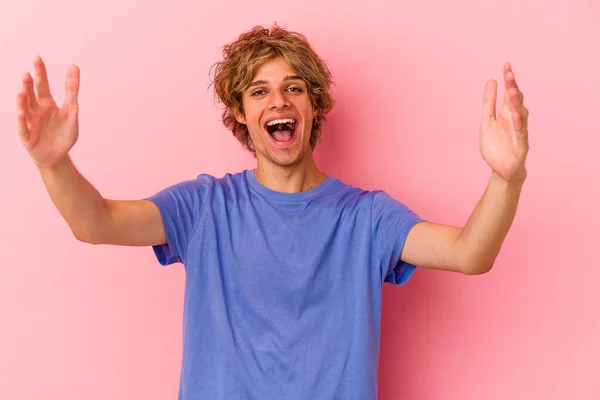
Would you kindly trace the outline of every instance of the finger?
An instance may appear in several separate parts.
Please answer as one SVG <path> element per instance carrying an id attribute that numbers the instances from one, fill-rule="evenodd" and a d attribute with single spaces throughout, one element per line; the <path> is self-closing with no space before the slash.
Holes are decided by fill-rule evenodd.
<path id="1" fill-rule="evenodd" d="M 35 85 L 37 92 L 39 99 L 47 98 L 51 98 L 51 96 L 47 74 L 45 65 L 42 59 L 39 56 L 34 59 L 35 77 Z"/>
<path id="2" fill-rule="evenodd" d="M 503 104 L 505 105 L 509 103 L 509 98 L 507 80 L 507 76 L 511 69 L 511 65 L 509 63 L 505 63 L 504 65 L 503 76 L 504 85 L 503 98 Z"/>
<path id="3" fill-rule="evenodd" d="M 522 121 L 521 116 L 518 112 L 512 111 L 511 114 L 513 125 L 513 126 L 517 132 L 523 129 L 523 125 Z"/>
<path id="4" fill-rule="evenodd" d="M 487 121 L 492 121 L 496 119 L 496 112 L 497 90 L 497 82 L 493 79 L 487 81 L 484 90 L 483 101 L 482 120 Z"/>
<path id="5" fill-rule="evenodd" d="M 24 91 L 20 91 L 18 95 L 17 104 L 17 130 L 22 141 L 25 145 L 29 141 L 31 133 L 28 127 L 27 118 L 27 111 L 23 109 L 23 106 L 27 104 L 26 98 L 25 97 L 26 95 Z"/>
<path id="6" fill-rule="evenodd" d="M 25 114 L 22 110 L 17 113 L 17 130 L 21 139 L 24 144 L 27 144 L 30 138 L 31 134 L 29 128 L 28 128 L 26 119 Z"/>
<path id="7" fill-rule="evenodd" d="M 507 64 L 506 71 L 506 77 L 505 81 L 506 93 L 508 100 L 509 105 L 510 105 L 513 112 L 516 112 L 525 118 L 527 118 L 528 111 L 524 106 L 524 94 L 519 88 L 515 78 L 514 74 L 510 68 L 510 64 Z"/>
<path id="8" fill-rule="evenodd" d="M 516 134 L 518 141 L 527 141 L 528 135 L 528 111 L 526 110 L 521 112 L 517 111 L 512 111 L 511 114 L 513 124 Z"/>
<path id="9" fill-rule="evenodd" d="M 23 76 L 23 86 L 26 91 L 27 96 L 27 100 L 29 108 L 33 111 L 38 108 L 38 104 L 34 90 L 34 86 L 33 79 L 27 71 Z"/>
<path id="10" fill-rule="evenodd" d="M 78 67 L 74 65 L 68 68 L 67 77 L 65 83 L 65 92 L 66 90 L 65 100 L 64 104 L 76 108 L 78 105 L 78 94 L 80 83 L 80 71 Z"/>
<path id="11" fill-rule="evenodd" d="M 523 103 L 524 97 L 523 93 L 517 89 L 511 87 L 508 91 L 509 101 L 510 104 L 514 110 L 519 110 L 523 107 Z"/>
<path id="12" fill-rule="evenodd" d="M 31 110 L 29 106 L 28 96 L 27 91 L 25 88 L 21 88 L 18 93 L 17 96 L 16 109 L 18 113 L 22 112 L 28 121 L 31 117 Z"/>
<path id="13" fill-rule="evenodd" d="M 515 73 L 514 72 L 510 63 L 505 63 L 504 68 L 504 77 L 507 84 L 510 84 L 510 88 L 512 85 L 516 85 Z"/>
<path id="14" fill-rule="evenodd" d="M 520 91 L 516 81 L 515 75 L 513 71 L 512 72 L 512 67 L 510 63 L 506 63 L 504 67 L 504 88 L 505 86 L 504 94 L 504 103 L 509 104 L 511 99 L 510 93 L 512 89 L 516 89 L 518 93 Z"/>

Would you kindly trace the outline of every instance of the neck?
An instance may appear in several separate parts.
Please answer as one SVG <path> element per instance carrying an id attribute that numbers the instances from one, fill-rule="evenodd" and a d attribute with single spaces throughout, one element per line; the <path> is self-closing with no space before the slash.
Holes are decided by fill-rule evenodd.
<path id="1" fill-rule="evenodd" d="M 309 190 L 321 184 L 327 177 L 327 176 L 318 169 L 311 154 L 307 154 L 299 163 L 291 166 L 281 166 L 274 163 L 261 157 L 258 158 L 257 167 L 254 172 L 255 177 L 260 184 L 274 191 L 288 193 L 297 193 Z"/>

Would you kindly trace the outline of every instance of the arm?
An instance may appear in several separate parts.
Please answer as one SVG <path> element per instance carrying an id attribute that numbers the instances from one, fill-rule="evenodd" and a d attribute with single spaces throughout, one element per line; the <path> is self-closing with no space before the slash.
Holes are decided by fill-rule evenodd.
<path id="1" fill-rule="evenodd" d="M 131 201 L 118 201 L 104 199 L 96 189 L 77 171 L 68 154 L 78 137 L 78 106 L 77 97 L 79 86 L 79 70 L 76 66 L 69 69 L 65 86 L 66 92 L 65 102 L 61 108 L 57 106 L 50 92 L 45 66 L 41 58 L 37 57 L 34 63 L 35 69 L 35 94 L 33 77 L 27 72 L 23 77 L 23 85 L 17 96 L 17 129 L 23 144 L 37 166 L 51 199 L 78 239 L 91 243 L 130 245 L 148 245 L 161 244 L 166 241 L 160 212 L 154 204 L 147 200 Z"/>
<path id="2" fill-rule="evenodd" d="M 480 274 L 488 272 L 492 267 L 515 216 L 522 187 L 522 183 L 507 183 L 493 173 L 486 190 L 463 228 L 429 222 L 423 222 L 415 225 L 407 237 L 402 257 L 405 261 L 427 268 L 447 270 L 467 274 Z"/>
<path id="3" fill-rule="evenodd" d="M 518 89 L 511 67 L 507 64 L 504 70 L 505 88 L 504 101 L 499 119 L 496 119 L 496 81 L 489 81 L 485 87 L 483 113 L 480 131 L 480 148 L 483 157 L 492 169 L 492 174 L 488 185 L 482 197 L 463 228 L 427 222 L 417 224 L 408 235 L 401 258 L 406 261 L 423 267 L 453 271 L 468 274 L 481 274 L 489 271 L 492 267 L 515 217 L 522 187 L 527 176 L 525 161 L 529 146 L 527 127 L 528 110 L 523 106 L 523 93 Z"/>
<path id="4" fill-rule="evenodd" d="M 111 200 L 103 198 L 93 185 L 79 173 L 68 155 L 64 160 L 52 167 L 38 167 L 40 173 L 52 201 L 71 229 L 74 235 L 78 240 L 93 244 L 107 244 L 137 246 L 159 245 L 166 242 L 166 237 L 160 213 L 155 204 L 147 200 Z"/>

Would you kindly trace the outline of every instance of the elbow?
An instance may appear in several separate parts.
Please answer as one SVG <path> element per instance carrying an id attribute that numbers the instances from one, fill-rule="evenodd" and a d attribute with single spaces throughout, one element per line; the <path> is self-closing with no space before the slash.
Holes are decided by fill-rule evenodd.
<path id="1" fill-rule="evenodd" d="M 73 235 L 78 241 L 89 244 L 100 244 L 100 242 L 94 238 L 94 236 L 84 232 L 71 229 Z"/>
<path id="2" fill-rule="evenodd" d="M 85 243 L 89 243 L 89 241 L 88 237 L 81 232 L 71 229 L 71 231 L 74 237 L 79 241 Z"/>
<path id="3" fill-rule="evenodd" d="M 474 260 L 468 263 L 464 263 L 461 269 L 460 269 L 463 274 L 468 275 L 480 275 L 485 274 L 491 271 L 495 263 L 495 259 L 491 260 Z"/>

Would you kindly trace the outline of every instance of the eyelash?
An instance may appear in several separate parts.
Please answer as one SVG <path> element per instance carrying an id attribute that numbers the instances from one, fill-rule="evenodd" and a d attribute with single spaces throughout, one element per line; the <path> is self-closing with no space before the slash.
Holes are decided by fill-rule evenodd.
<path id="1" fill-rule="evenodd" d="M 251 96 L 259 96 L 258 92 L 264 92 L 264 90 L 260 89 L 252 93 Z M 294 89 L 298 92 L 302 92 L 302 89 L 297 87 L 291 87 L 287 89 Z"/>

